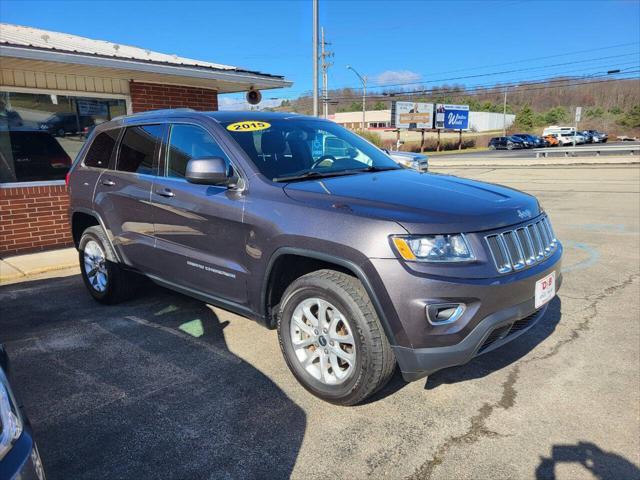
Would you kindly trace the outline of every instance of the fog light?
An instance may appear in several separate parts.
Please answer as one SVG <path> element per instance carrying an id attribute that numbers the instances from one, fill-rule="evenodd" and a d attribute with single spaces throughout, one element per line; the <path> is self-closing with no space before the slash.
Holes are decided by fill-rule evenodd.
<path id="1" fill-rule="evenodd" d="M 465 305 L 457 303 L 442 303 L 438 304 L 431 304 L 426 306 L 426 312 L 427 320 L 434 326 L 444 325 L 453 323 L 461 317 L 465 310 Z"/>

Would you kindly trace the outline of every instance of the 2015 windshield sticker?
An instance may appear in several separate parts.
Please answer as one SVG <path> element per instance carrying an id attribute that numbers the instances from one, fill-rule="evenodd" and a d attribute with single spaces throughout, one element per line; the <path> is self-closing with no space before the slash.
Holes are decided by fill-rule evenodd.
<path id="1" fill-rule="evenodd" d="M 227 126 L 227 130 L 237 132 L 249 132 L 263 130 L 270 128 L 271 124 L 266 122 L 256 121 L 242 121 L 233 123 Z"/>

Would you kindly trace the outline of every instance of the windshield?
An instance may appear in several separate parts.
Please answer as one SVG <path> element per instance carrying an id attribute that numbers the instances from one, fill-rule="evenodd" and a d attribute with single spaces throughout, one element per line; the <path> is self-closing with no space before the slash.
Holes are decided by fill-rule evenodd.
<path id="1" fill-rule="evenodd" d="M 359 136 L 330 121 L 291 118 L 289 119 L 275 119 L 268 122 L 249 120 L 245 122 L 223 122 L 222 125 L 253 162 L 263 175 L 274 181 L 288 181 L 316 176 L 330 176 L 353 173 L 401 168 L 390 158 L 377 148 Z"/>

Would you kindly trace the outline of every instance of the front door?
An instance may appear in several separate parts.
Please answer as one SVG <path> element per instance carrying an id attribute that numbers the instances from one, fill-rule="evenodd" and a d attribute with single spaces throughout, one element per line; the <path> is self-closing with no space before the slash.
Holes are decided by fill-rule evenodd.
<path id="1" fill-rule="evenodd" d="M 241 304 L 246 304 L 246 281 L 248 272 L 246 268 L 245 227 L 242 221 L 244 196 L 240 193 L 223 185 L 202 185 L 189 183 L 185 179 L 186 165 L 191 158 L 221 157 L 231 166 L 229 158 L 209 132 L 199 125 L 177 123 L 170 126 L 167 143 L 163 153 L 162 171 L 154 185 L 151 198 L 154 205 L 154 228 L 156 240 L 157 261 L 163 266 L 162 279 L 217 298 Z"/>

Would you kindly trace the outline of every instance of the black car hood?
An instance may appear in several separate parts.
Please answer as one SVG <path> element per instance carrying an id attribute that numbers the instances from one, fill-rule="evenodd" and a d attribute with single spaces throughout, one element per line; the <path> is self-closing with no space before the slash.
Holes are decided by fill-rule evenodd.
<path id="1" fill-rule="evenodd" d="M 374 173 L 369 173 L 290 183 L 284 187 L 285 193 L 292 199 L 321 207 L 332 208 L 358 215 L 399 222 L 410 234 L 476 232 L 509 226 L 539 215 L 540 207 L 535 197 L 507 187 L 450 176 L 418 172 L 406 169 Z"/>

